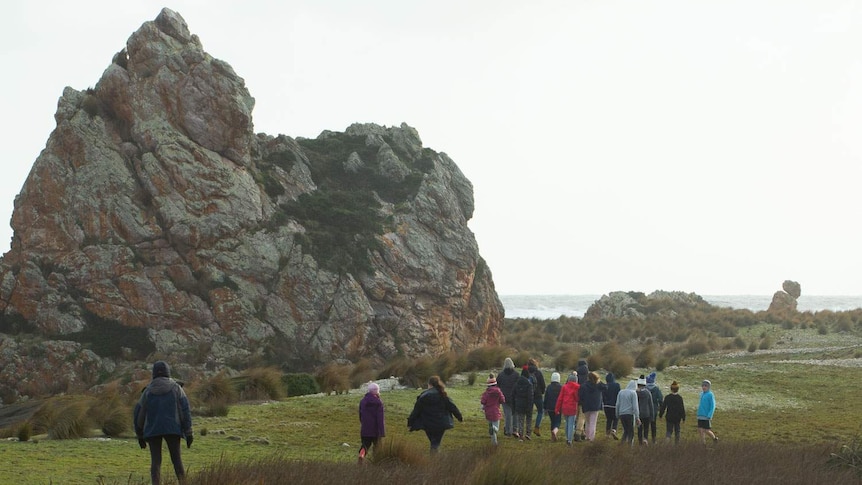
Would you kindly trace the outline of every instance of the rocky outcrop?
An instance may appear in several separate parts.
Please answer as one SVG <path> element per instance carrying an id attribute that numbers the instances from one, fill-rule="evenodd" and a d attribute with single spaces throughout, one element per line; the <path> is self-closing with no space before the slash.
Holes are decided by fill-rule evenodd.
<path id="1" fill-rule="evenodd" d="M 14 203 L 12 248 L 0 261 L 0 320 L 2 369 L 14 361 L 19 376 L 29 376 L 27 358 L 11 341 L 23 333 L 62 342 L 65 358 L 93 371 L 78 384 L 85 386 L 122 372 L 154 354 L 204 367 L 260 362 L 281 364 L 288 370 L 309 370 L 330 360 L 416 356 L 498 343 L 504 314 L 490 272 L 466 223 L 473 216 L 473 187 L 449 156 L 424 147 L 415 128 L 356 124 L 341 132 L 323 132 L 316 140 L 253 133 L 252 115 L 254 100 L 230 65 L 209 56 L 178 14 L 167 9 L 134 33 L 92 90 L 66 89 L 58 104 L 55 128 Z M 15 379 L 3 372 L 0 386 L 15 386 Z"/>
<path id="2" fill-rule="evenodd" d="M 775 313 L 797 312 L 797 300 L 801 295 L 801 285 L 797 282 L 789 280 L 785 280 L 782 285 L 782 290 L 776 291 L 766 312 Z"/>
<path id="3" fill-rule="evenodd" d="M 695 293 L 657 290 L 648 295 L 638 292 L 626 292 L 618 291 L 604 295 L 590 306 L 585 313 L 584 319 L 634 318 L 643 319 L 648 315 L 657 314 L 672 317 L 676 315 L 679 309 L 708 305 L 704 299 Z"/>

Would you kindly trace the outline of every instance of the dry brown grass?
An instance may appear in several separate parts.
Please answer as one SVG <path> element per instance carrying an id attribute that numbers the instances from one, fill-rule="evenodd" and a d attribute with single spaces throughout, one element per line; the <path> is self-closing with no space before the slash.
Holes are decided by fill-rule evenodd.
<path id="1" fill-rule="evenodd" d="M 722 443 L 706 446 L 694 443 L 634 448 L 607 441 L 598 441 L 569 448 L 562 446 L 552 449 L 531 449 L 529 444 L 500 447 L 475 447 L 469 450 L 445 450 L 434 456 L 414 445 L 395 442 L 378 450 L 377 455 L 365 465 L 285 460 L 273 457 L 250 463 L 232 463 L 221 461 L 189 477 L 188 485 L 312 484 L 349 483 L 353 485 L 392 483 L 509 484 L 583 484 L 656 483 L 771 484 L 858 483 L 860 479 L 853 468 L 832 466 L 828 446 L 782 446 L 765 443 Z"/>

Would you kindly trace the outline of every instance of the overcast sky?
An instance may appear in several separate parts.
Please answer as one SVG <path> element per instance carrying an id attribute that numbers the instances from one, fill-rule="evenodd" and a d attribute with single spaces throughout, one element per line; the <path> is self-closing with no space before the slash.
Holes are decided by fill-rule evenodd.
<path id="1" fill-rule="evenodd" d="M 804 295 L 862 295 L 862 222 L 858 217 L 862 195 L 862 6 L 847 0 L 513 1 L 375 1 L 160 1 L 20 1 L 4 6 L 0 43 L 0 135 L 4 172 L 0 182 L 0 253 L 9 250 L 12 203 L 55 124 L 53 116 L 64 87 L 92 88 L 131 34 L 167 6 L 183 16 L 208 53 L 231 64 L 255 98 L 254 131 L 315 138 L 322 130 L 342 131 L 353 122 L 414 126 L 426 146 L 451 156 L 474 185 L 476 211 L 470 223 L 500 294 L 603 294 L 612 291 L 680 290 L 705 295 L 774 293 L 787 278 L 800 282 Z"/>

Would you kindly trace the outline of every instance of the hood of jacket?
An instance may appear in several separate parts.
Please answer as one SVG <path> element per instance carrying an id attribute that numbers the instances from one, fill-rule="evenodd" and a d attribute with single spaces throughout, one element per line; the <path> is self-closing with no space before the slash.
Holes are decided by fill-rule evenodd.
<path id="1" fill-rule="evenodd" d="M 173 379 L 166 377 L 157 377 L 151 381 L 148 387 L 149 393 L 156 395 L 161 395 L 166 394 L 173 391 L 178 385 Z"/>
<path id="2" fill-rule="evenodd" d="M 606 376 L 606 383 L 610 384 L 616 382 L 615 379 L 614 374 L 612 373 L 608 373 Z"/>
<path id="3" fill-rule="evenodd" d="M 636 380 L 630 380 L 626 387 L 626 390 L 629 390 L 636 391 L 637 387 L 637 383 Z"/>

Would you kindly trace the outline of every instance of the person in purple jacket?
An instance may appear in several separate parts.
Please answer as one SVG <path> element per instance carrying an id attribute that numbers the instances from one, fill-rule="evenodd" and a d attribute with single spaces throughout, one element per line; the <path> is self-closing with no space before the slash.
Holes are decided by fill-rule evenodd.
<path id="1" fill-rule="evenodd" d="M 359 452 L 359 462 L 362 463 L 367 455 L 369 448 L 378 444 L 380 439 L 385 436 L 385 429 L 384 406 L 380 396 L 380 389 L 378 384 L 372 382 L 368 384 L 368 391 L 360 402 L 359 407 L 359 411 L 361 446 Z"/>

